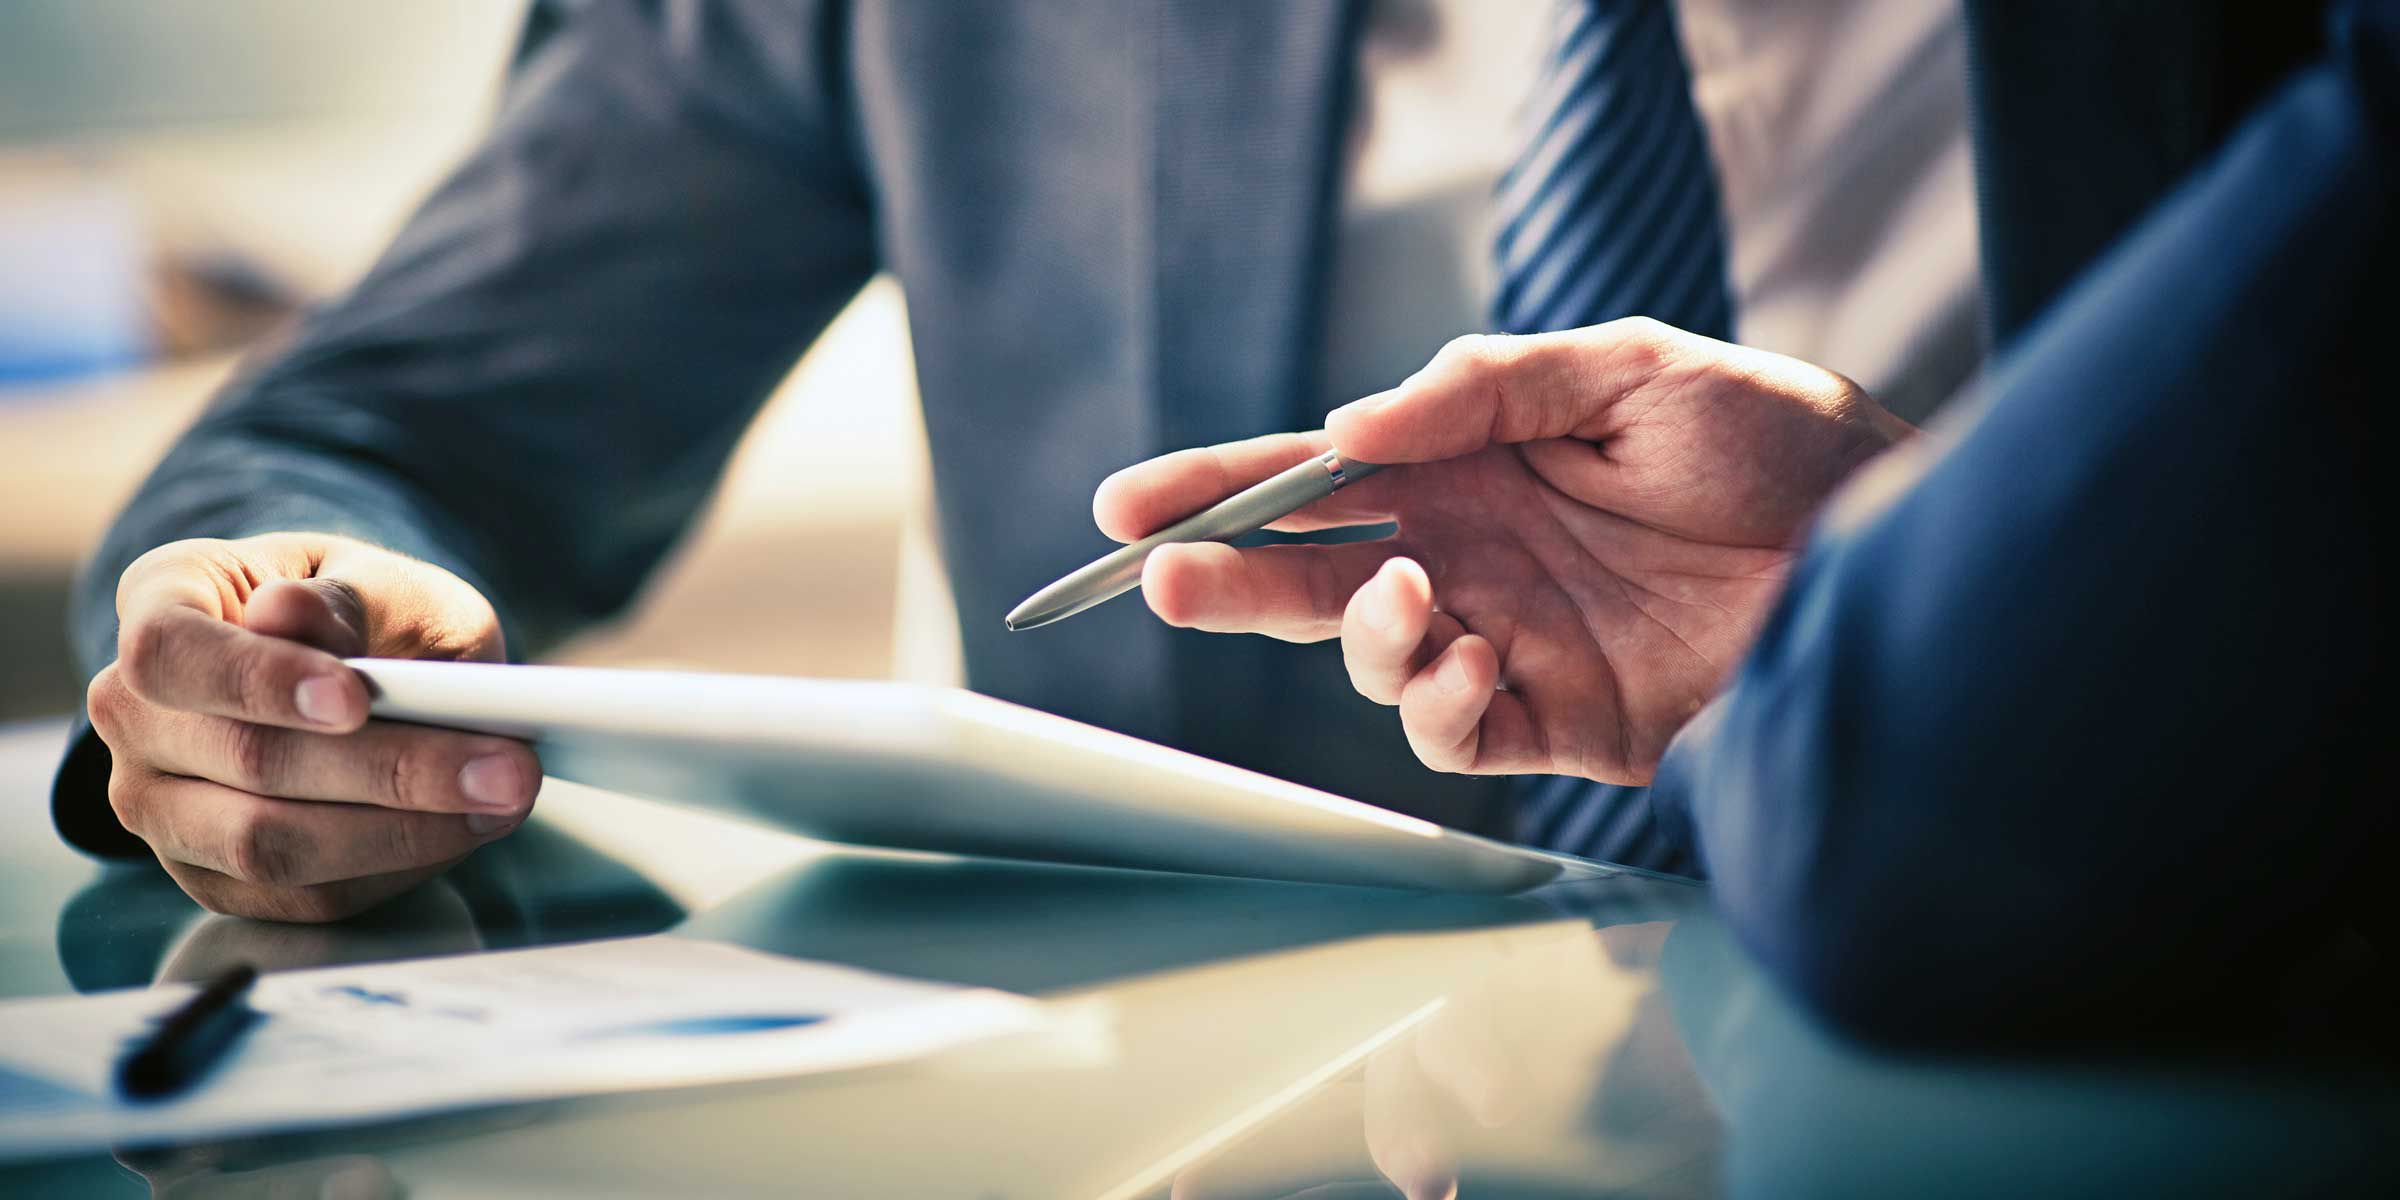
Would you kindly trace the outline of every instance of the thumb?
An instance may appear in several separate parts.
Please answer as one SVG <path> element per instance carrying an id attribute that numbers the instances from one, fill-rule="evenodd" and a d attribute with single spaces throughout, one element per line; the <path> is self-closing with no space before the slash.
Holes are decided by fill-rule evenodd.
<path id="1" fill-rule="evenodd" d="M 1377 463 L 1421 462 L 1461 456 L 1489 446 L 1565 437 L 1599 440 L 1611 430 L 1616 403 L 1649 382 L 1692 336 L 1652 320 L 1632 318 L 1580 329 L 1534 335 L 1472 334 L 1450 341 L 1428 365 L 1394 388 L 1338 408 L 1328 415 L 1325 429 L 1344 458 Z"/>
<path id="2" fill-rule="evenodd" d="M 265 584 L 254 594 L 244 614 L 244 623 L 252 632 L 291 639 L 340 655 L 504 661 L 506 651 L 491 603 L 458 576 L 438 566 L 363 543 L 344 540 L 330 542 L 308 577 Z"/>
<path id="3" fill-rule="evenodd" d="M 277 579 L 262 584 L 247 603 L 242 614 L 244 626 L 253 633 L 296 641 L 344 658 L 366 654 L 369 643 L 365 604 L 354 587 L 343 580 L 319 577 L 304 579 Z"/>

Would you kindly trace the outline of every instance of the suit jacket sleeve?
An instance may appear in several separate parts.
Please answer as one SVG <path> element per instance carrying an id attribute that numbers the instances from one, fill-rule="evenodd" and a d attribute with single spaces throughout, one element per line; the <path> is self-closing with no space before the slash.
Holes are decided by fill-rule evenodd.
<path id="1" fill-rule="evenodd" d="M 536 8 L 493 131 L 421 208 L 368 276 L 230 386 L 172 449 L 118 520 L 79 581 L 71 622 L 81 665 L 94 674 L 115 656 L 114 580 L 143 551 L 177 539 L 303 529 L 352 535 L 442 564 L 481 587 L 501 614 L 512 653 L 523 655 L 621 607 L 698 511 L 746 421 L 810 341 L 874 270 L 867 192 L 842 95 L 830 5 L 797 4 L 771 28 L 742 26 L 727 6 L 598 2 Z M 54 814 L 68 839 L 101 854 L 139 852 L 104 804 L 107 751 L 82 728 L 54 789 Z"/>
<path id="2" fill-rule="evenodd" d="M 2387 301 L 2394 268 L 2396 7 L 2355 5 L 2329 56 L 2280 89 L 2217 154 L 2051 308 L 1989 377 L 1971 424 L 1875 467 L 1834 505 L 1737 681 L 1672 746 L 1653 787 L 1658 819 L 1696 844 L 1733 928 L 1770 969 L 1826 1017 L 1870 1036 L 1927 1041 L 2132 1031 L 2164 1033 L 2261 999 L 2301 947 L 2357 916 L 2352 895 L 2392 844 L 2390 759 L 2363 732 L 2390 617 L 2382 582 L 2374 437 L 2392 393 Z"/>

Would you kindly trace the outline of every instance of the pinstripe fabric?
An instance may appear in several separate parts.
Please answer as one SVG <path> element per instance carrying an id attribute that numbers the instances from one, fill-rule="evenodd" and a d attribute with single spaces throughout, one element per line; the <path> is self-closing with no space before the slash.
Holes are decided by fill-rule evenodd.
<path id="1" fill-rule="evenodd" d="M 1581 327 L 1629 315 L 1645 315 L 1712 337 L 1730 337 L 1732 318 L 1722 217 L 1705 132 L 1693 102 L 1669 0 L 1566 0 L 1559 7 L 1553 49 L 1528 101 L 1528 145 L 1496 187 L 1498 287 L 1493 304 L 1493 325 L 1506 332 L 1529 333 Z M 1672 871 L 1690 871 L 1690 859 L 1655 835 L 1646 790 L 1560 777 L 1525 779 L 1516 793 L 1519 838 L 1579 855 Z"/>
<path id="2" fill-rule="evenodd" d="M 1526 333 L 1578 327 L 1630 315 L 1646 315 L 1717 338 L 1730 335 L 1731 317 L 1721 213 L 1704 129 L 1693 105 L 1669 0 L 1568 0 L 1560 6 L 1555 46 L 1528 102 L 1529 143 L 1496 187 L 1498 286 L 1493 305 L 1494 324 L 1503 331 Z"/>

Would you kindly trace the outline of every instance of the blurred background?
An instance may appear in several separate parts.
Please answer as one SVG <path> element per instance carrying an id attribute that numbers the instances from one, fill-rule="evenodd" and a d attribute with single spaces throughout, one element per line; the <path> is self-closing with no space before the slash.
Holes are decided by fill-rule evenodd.
<path id="1" fill-rule="evenodd" d="M 415 0 L 402 4 L 275 0 L 6 0 L 0 3 L 0 719 L 72 710 L 83 686 L 64 649 L 64 607 L 73 572 L 124 498 L 259 338 L 352 282 L 488 119 L 523 12 L 523 0 Z M 589 663 L 671 663 L 725 670 L 955 682 L 959 673 L 953 618 L 931 546 L 928 475 L 898 288 L 877 280 L 793 372 L 748 435 L 708 514 L 628 620 L 564 649 L 562 660 Z"/>

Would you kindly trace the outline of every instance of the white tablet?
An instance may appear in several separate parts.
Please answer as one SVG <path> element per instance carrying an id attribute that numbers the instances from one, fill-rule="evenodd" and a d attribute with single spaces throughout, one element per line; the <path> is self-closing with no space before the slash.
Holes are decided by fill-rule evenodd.
<path id="1" fill-rule="evenodd" d="M 369 682 L 376 717 L 528 738 L 536 743 L 548 775 L 672 802 L 736 810 L 809 836 L 846 843 L 1023 859 L 1281 880 L 1443 891 L 1509 892 L 1614 868 L 1498 842 L 967 691 L 907 684 L 630 670 L 361 659 L 350 662 Z"/>

